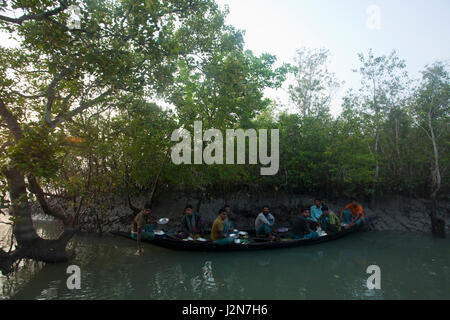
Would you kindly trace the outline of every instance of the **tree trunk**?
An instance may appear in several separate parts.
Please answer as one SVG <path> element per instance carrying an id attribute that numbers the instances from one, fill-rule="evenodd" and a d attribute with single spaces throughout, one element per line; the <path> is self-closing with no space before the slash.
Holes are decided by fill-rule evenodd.
<path id="1" fill-rule="evenodd" d="M 428 115 L 428 124 L 430 131 L 430 136 L 433 146 L 434 162 L 431 169 L 432 186 L 431 199 L 430 214 L 432 230 L 432 234 L 437 237 L 445 238 L 446 234 L 445 229 L 445 220 L 437 216 L 437 195 L 440 189 L 441 185 L 441 177 L 439 163 L 439 152 L 434 131 L 432 123 L 432 108 L 431 106 Z"/>
<path id="2" fill-rule="evenodd" d="M 57 262 L 66 262 L 69 258 L 66 251 L 67 243 L 75 233 L 78 230 L 72 226 L 69 220 L 64 221 L 65 227 L 63 233 L 56 239 L 49 240 L 39 237 L 33 225 L 31 217 L 31 210 L 29 201 L 26 198 L 27 193 L 24 175 L 14 168 L 11 168 L 5 171 L 9 187 L 12 206 L 11 207 L 10 213 L 14 219 L 14 236 L 17 242 L 16 249 L 11 252 L 6 252 L 0 249 L 0 270 L 3 274 L 7 274 L 13 271 L 12 267 L 15 261 L 22 259 L 33 259 L 39 261 L 52 263 Z"/>
<path id="3" fill-rule="evenodd" d="M 377 183 L 379 175 L 379 164 L 378 159 L 376 159 L 376 163 L 375 174 L 373 180 L 372 191 L 371 204 L 371 208 L 374 209 L 375 209 L 376 205 L 376 200 L 377 186 L 378 188 Z M 379 137 L 378 131 L 376 134 L 376 138 L 374 152 L 375 157 L 377 157 L 378 153 Z"/>
<path id="4" fill-rule="evenodd" d="M 375 114 L 375 119 L 376 123 L 375 130 L 375 141 L 374 154 L 376 162 L 375 174 L 373 180 L 371 203 L 372 210 L 373 209 L 375 209 L 376 204 L 377 182 L 379 174 L 378 150 L 379 142 L 379 129 L 378 110 L 378 106 L 376 96 L 376 82 L 374 77 L 373 79 L 373 107 Z"/>
<path id="5" fill-rule="evenodd" d="M 18 247 L 25 246 L 39 238 L 34 228 L 31 217 L 31 210 L 29 202 L 26 198 L 27 194 L 26 186 L 24 177 L 17 169 L 13 168 L 5 171 L 9 187 L 12 206 L 10 212 L 14 220 L 14 234 Z"/>
<path id="6" fill-rule="evenodd" d="M 149 196 L 149 203 L 152 204 L 153 204 L 154 195 L 156 190 L 157 185 L 162 172 L 169 157 L 169 150 L 171 149 L 168 149 L 165 154 L 164 157 L 163 162 L 160 167 L 153 183 Z"/>
<path id="7" fill-rule="evenodd" d="M 62 221 L 64 225 L 64 230 L 58 239 L 50 240 L 43 239 L 37 234 L 32 221 L 30 204 L 27 195 L 27 187 L 25 181 L 25 175 L 14 167 L 10 167 L 3 170 L 8 182 L 11 205 L 10 213 L 14 219 L 13 234 L 17 243 L 15 250 L 6 252 L 0 248 L 0 271 L 5 274 L 10 273 L 13 269 L 13 265 L 15 261 L 26 258 L 44 262 L 61 262 L 69 260 L 66 251 L 67 243 L 76 232 L 73 219 L 59 213 L 53 212 L 47 204 L 41 188 L 34 177 L 28 177 L 30 191 L 35 194 L 44 212 Z M 16 144 L 25 138 L 22 129 L 14 114 L 10 111 L 2 99 L 0 97 L 0 115 L 6 123 L 6 126 L 12 135 Z"/>
<path id="8" fill-rule="evenodd" d="M 431 199 L 430 212 L 431 224 L 432 232 L 433 236 L 441 238 L 445 238 L 446 237 L 445 224 L 445 220 L 437 216 L 437 203 L 436 199 Z"/>

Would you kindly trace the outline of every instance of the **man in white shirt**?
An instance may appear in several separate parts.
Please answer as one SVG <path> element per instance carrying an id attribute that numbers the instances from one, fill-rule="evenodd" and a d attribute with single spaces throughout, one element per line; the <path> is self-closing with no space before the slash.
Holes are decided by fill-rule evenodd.
<path id="1" fill-rule="evenodd" d="M 262 212 L 258 214 L 258 215 L 255 221 L 255 225 L 256 235 L 259 236 L 266 236 L 270 237 L 271 240 L 274 240 L 273 233 L 273 227 L 275 222 L 275 218 L 273 216 L 270 212 L 270 210 L 268 206 L 264 206 Z"/>

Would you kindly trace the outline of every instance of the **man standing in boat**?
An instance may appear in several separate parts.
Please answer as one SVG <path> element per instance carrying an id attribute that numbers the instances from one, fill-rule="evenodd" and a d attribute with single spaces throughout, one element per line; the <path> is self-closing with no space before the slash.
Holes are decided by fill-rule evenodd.
<path id="1" fill-rule="evenodd" d="M 141 240 L 154 239 L 155 236 L 153 231 L 156 229 L 156 220 L 150 217 L 151 211 L 151 205 L 147 203 L 144 207 L 144 209 L 137 214 L 133 220 L 131 231 L 131 237 L 137 241 L 138 250 L 137 252 L 139 255 L 143 253 L 141 246 Z"/>
<path id="2" fill-rule="evenodd" d="M 273 236 L 274 230 L 273 232 L 273 227 L 275 222 L 275 218 L 273 216 L 270 212 L 269 206 L 265 205 L 267 206 L 264 206 L 262 212 L 258 214 L 258 215 L 255 221 L 255 225 L 256 235 L 259 236 L 268 236 L 271 240 L 275 240 L 275 237 Z"/>

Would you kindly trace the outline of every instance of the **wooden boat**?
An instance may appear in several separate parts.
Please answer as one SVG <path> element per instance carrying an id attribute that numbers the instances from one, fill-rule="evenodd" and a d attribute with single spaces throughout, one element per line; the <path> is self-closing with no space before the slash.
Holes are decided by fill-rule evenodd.
<path id="1" fill-rule="evenodd" d="M 168 234 L 157 236 L 152 240 L 143 240 L 143 242 L 154 244 L 154 245 L 170 249 L 190 251 L 204 251 L 202 252 L 213 251 L 215 252 L 220 251 L 224 252 L 233 251 L 239 251 L 262 250 L 287 248 L 318 244 L 336 240 L 362 229 L 362 225 L 355 225 L 353 228 L 345 229 L 337 233 L 322 236 L 317 239 L 303 239 L 297 240 L 281 237 L 280 241 L 261 241 L 262 239 L 254 238 L 254 231 L 246 231 L 249 235 L 249 241 L 244 244 L 238 244 L 234 243 L 225 245 L 219 245 L 209 241 L 204 242 L 198 241 L 184 241 L 172 235 Z M 111 231 L 113 235 L 130 239 L 135 241 L 137 240 L 132 239 L 129 232 Z"/>

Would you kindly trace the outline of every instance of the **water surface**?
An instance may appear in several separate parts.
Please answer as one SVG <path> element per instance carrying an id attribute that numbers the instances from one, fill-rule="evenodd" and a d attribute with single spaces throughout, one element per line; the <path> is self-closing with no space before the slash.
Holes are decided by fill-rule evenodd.
<path id="1" fill-rule="evenodd" d="M 79 235 L 73 239 L 71 245 L 76 248 L 76 257 L 70 263 L 49 265 L 25 263 L 23 269 L 8 278 L 2 277 L 3 286 L 0 296 L 13 299 L 450 299 L 450 241 L 446 239 L 436 239 L 427 235 L 408 233 L 378 232 L 360 232 L 336 241 L 312 246 L 278 250 L 224 253 L 179 252 L 144 244 L 144 256 L 136 256 L 136 243 L 130 240 L 111 236 Z M 81 290 L 68 290 L 66 283 L 68 276 L 66 270 L 69 265 L 78 265 L 81 269 Z M 366 283 L 370 275 L 365 272 L 369 265 L 378 265 L 381 269 L 381 290 L 368 290 Z"/>

